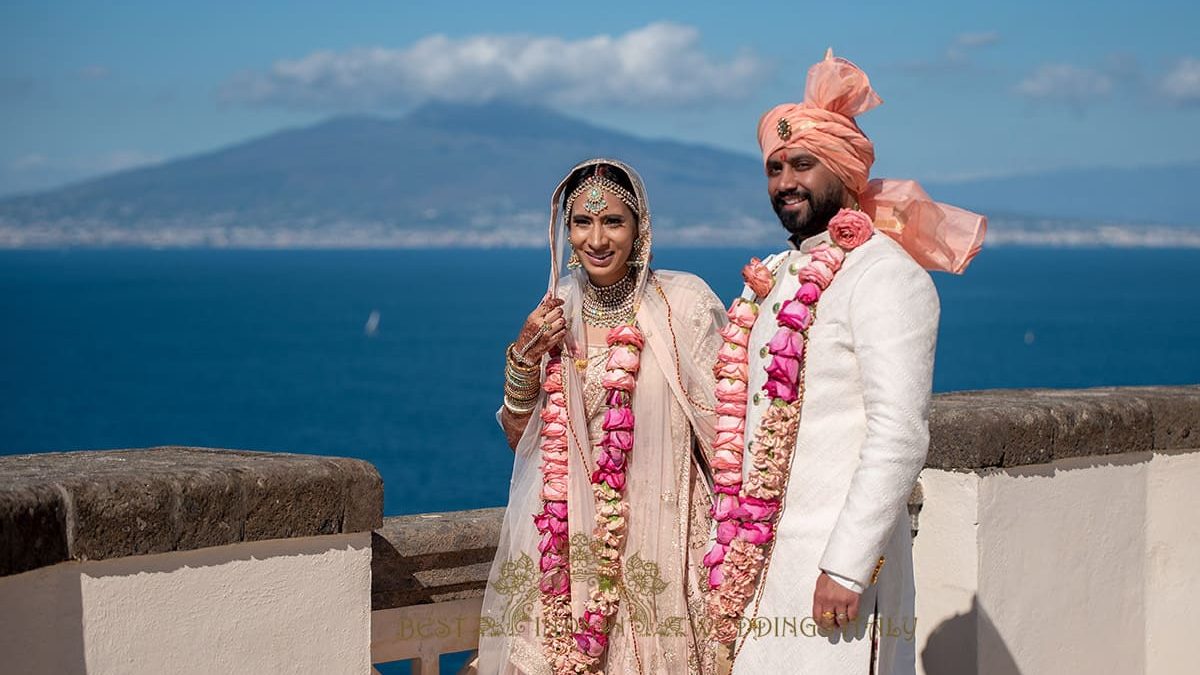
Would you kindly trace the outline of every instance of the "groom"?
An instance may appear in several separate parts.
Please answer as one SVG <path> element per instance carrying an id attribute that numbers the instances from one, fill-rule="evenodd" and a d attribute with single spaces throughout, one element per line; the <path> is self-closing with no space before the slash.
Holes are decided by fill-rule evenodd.
<path id="1" fill-rule="evenodd" d="M 911 539 L 905 505 L 926 458 L 932 373 L 939 316 L 939 299 L 929 275 L 893 237 L 876 229 L 884 222 L 928 243 L 962 224 L 964 212 L 932 203 L 914 183 L 869 181 L 874 146 L 858 127 L 854 117 L 882 103 L 859 68 L 830 54 L 810 70 L 804 103 L 779 105 L 762 116 L 758 131 L 771 201 L 792 246 L 748 271 L 746 297 L 755 296 L 760 309 L 749 335 L 745 439 L 752 442 L 778 389 L 767 388 L 777 333 L 785 323 L 778 315 L 807 293 L 813 316 L 807 330 L 798 389 L 800 412 L 789 469 L 783 467 L 782 509 L 774 525 L 774 547 L 755 588 L 762 593 L 748 601 L 732 666 L 736 675 L 795 672 L 828 674 L 913 673 L 915 665 Z M 812 276 L 812 261 L 829 261 L 830 222 L 844 208 L 860 220 L 860 234 L 834 252 L 842 264 L 815 267 L 835 274 Z M 975 240 L 959 253 L 957 272 L 977 250 L 985 220 L 968 213 Z M 817 301 L 801 286 L 814 278 L 823 288 Z M 755 470 L 746 453 L 747 476 Z M 922 213 L 911 204 L 934 207 Z"/>

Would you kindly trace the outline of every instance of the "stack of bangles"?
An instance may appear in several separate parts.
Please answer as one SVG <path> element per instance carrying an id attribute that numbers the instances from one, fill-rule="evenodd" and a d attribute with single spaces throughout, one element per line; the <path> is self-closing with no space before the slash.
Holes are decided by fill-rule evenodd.
<path id="1" fill-rule="evenodd" d="M 523 358 L 529 349 L 544 333 L 549 326 L 545 323 L 541 330 L 522 348 L 518 350 L 515 342 L 510 344 L 506 352 L 504 407 L 513 415 L 522 416 L 530 414 L 534 410 L 540 390 L 540 364 L 530 363 Z"/>

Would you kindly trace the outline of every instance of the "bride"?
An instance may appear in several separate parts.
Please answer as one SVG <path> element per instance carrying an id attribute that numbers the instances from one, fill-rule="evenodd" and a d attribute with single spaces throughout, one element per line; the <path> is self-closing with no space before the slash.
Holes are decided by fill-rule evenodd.
<path id="1" fill-rule="evenodd" d="M 498 417 L 516 454 L 506 514 L 483 605 L 478 673 L 710 673 L 715 670 L 704 621 L 704 551 L 711 524 L 711 493 L 706 484 L 717 416 L 709 382 L 726 321 L 721 303 L 703 281 L 690 274 L 650 269 L 652 231 L 646 191 L 634 169 L 615 160 L 595 159 L 578 164 L 561 182 L 552 197 L 550 289 L 507 350 L 504 405 Z M 570 248 L 566 277 L 558 278 L 565 247 Z"/>

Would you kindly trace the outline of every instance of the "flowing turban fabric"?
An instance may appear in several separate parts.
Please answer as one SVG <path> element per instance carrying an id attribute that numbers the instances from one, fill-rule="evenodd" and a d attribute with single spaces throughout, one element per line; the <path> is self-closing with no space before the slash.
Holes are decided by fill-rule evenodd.
<path id="1" fill-rule="evenodd" d="M 933 201 L 914 180 L 870 180 L 870 170 L 875 158 L 873 144 L 857 125 L 855 118 L 883 103 L 863 71 L 848 60 L 834 57 L 831 49 L 823 59 L 808 70 L 804 102 L 797 104 L 781 104 L 764 114 L 758 124 L 758 137 L 765 164 L 769 157 L 783 149 L 805 149 L 830 169 L 857 198 L 861 207 L 873 220 L 876 228 L 897 240 L 915 260 L 927 269 L 961 273 L 980 250 L 986 231 L 987 221 L 984 216 Z"/>

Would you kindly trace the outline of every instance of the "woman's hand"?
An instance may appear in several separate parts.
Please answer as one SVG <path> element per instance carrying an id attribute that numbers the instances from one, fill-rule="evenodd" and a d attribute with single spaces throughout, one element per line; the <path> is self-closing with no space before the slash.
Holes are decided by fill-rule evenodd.
<path id="1" fill-rule="evenodd" d="M 553 296 L 547 295 L 528 317 L 514 344 L 514 354 L 522 361 L 528 364 L 536 364 L 554 346 L 560 343 L 566 335 L 566 323 L 562 308 L 563 300 Z"/>

